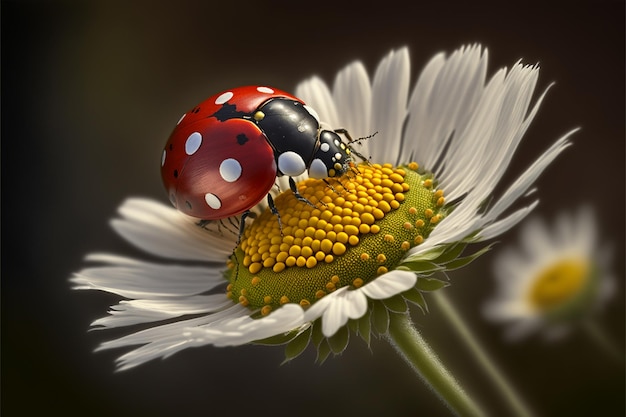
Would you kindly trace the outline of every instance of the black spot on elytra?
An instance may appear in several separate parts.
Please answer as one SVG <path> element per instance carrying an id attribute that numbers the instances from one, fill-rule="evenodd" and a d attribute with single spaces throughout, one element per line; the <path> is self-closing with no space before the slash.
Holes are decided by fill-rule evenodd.
<path id="1" fill-rule="evenodd" d="M 173 144 L 170 143 L 169 145 L 169 149 L 170 151 L 173 150 Z"/>
<path id="2" fill-rule="evenodd" d="M 237 143 L 240 145 L 244 145 L 249 140 L 245 134 L 244 133 L 240 133 L 242 134 L 237 135 Z"/>
<path id="3" fill-rule="evenodd" d="M 190 202 L 186 200 L 185 203 L 187 207 L 187 208 L 191 210 L 192 208 L 192 206 Z"/>
<path id="4" fill-rule="evenodd" d="M 221 108 L 209 117 L 214 117 L 218 120 L 223 122 L 229 119 L 238 118 L 242 118 L 247 114 L 236 110 L 236 106 L 233 104 L 224 103 Z"/>
<path id="5" fill-rule="evenodd" d="M 175 169 L 173 173 L 174 177 L 174 178 L 178 178 L 178 170 Z"/>
<path id="6" fill-rule="evenodd" d="M 197 114 L 200 110 L 200 107 L 196 107 L 190 112 L 195 113 Z"/>

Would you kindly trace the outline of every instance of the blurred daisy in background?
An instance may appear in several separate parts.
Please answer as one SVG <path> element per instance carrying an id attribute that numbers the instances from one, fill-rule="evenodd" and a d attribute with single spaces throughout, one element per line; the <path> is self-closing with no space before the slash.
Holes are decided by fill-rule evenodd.
<path id="1" fill-rule="evenodd" d="M 574 214 L 560 213 L 552 227 L 537 218 L 530 219 L 523 225 L 519 247 L 511 247 L 502 251 L 495 260 L 494 269 L 498 286 L 497 293 L 485 306 L 484 311 L 487 319 L 506 325 L 505 335 L 509 339 L 514 341 L 538 332 L 551 341 L 560 338 L 568 333 L 577 325 L 583 324 L 593 326 L 589 321 L 602 309 L 615 291 L 615 278 L 610 269 L 610 249 L 600 241 L 593 212 L 590 207 L 583 207 Z"/>

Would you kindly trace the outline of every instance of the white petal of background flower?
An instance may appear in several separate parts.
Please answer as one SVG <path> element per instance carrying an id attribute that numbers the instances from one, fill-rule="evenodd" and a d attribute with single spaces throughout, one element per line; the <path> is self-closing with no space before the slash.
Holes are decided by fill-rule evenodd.
<path id="1" fill-rule="evenodd" d="M 597 244 L 597 229 L 594 216 L 589 207 L 582 207 L 574 216 L 560 212 L 552 228 L 539 218 L 531 218 L 524 224 L 520 234 L 520 246 L 505 248 L 494 261 L 494 274 L 498 284 L 495 296 L 484 305 L 483 313 L 491 321 L 508 323 L 504 335 L 511 340 L 518 340 L 538 330 L 546 339 L 555 339 L 563 336 L 569 332 L 572 322 L 560 323 L 546 318 L 541 310 L 530 304 L 528 295 L 537 278 L 543 274 L 545 270 L 562 261 L 572 259 L 595 263 L 599 274 L 599 290 L 594 303 L 587 312 L 589 316 L 602 307 L 613 294 L 614 286 L 614 277 L 609 271 L 609 259 L 600 255 L 604 251 Z"/>

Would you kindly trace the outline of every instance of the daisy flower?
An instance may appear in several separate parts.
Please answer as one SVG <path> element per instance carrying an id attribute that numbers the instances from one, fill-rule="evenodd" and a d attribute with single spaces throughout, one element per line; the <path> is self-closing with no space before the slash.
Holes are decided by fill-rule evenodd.
<path id="1" fill-rule="evenodd" d="M 500 253 L 493 264 L 499 292 L 485 305 L 486 317 L 495 322 L 507 323 L 506 337 L 514 341 L 536 332 L 549 339 L 556 339 L 568 333 L 574 324 L 585 320 L 602 307 L 614 292 L 615 280 L 609 269 L 610 256 L 607 248 L 600 245 L 594 216 L 590 207 L 584 207 L 574 214 L 562 213 L 558 216 L 552 230 L 540 219 L 534 218 L 525 223 L 521 231 L 520 248 L 508 248 Z"/>
<path id="2" fill-rule="evenodd" d="M 125 298 L 109 310 L 109 315 L 93 322 L 93 328 L 102 329 L 142 324 L 145 329 L 102 344 L 99 349 L 136 346 L 118 359 L 119 369 L 127 369 L 156 358 L 165 358 L 185 348 L 204 345 L 231 346 L 253 343 L 286 344 L 287 359 L 295 357 L 313 342 L 320 361 L 345 349 L 352 332 L 369 342 L 371 334 L 384 335 L 392 331 L 394 316 L 406 316 L 407 300 L 426 310 L 423 293 L 446 287 L 447 281 L 435 279 L 433 274 L 459 268 L 485 251 L 463 254 L 467 244 L 488 240 L 510 229 L 533 209 L 538 201 L 528 201 L 513 209 L 546 167 L 569 145 L 568 134 L 554 142 L 500 197 L 493 194 L 546 93 L 533 100 L 539 68 L 518 63 L 487 78 L 487 50 L 478 45 L 460 48 L 449 56 L 441 53 L 430 59 L 410 92 L 410 62 L 407 48 L 392 51 L 380 62 L 371 81 L 362 63 L 354 62 L 339 72 L 331 89 L 316 76 L 300 84 L 294 93 L 312 107 L 329 126 L 345 128 L 356 138 L 372 137 L 351 144 L 357 152 L 370 158 L 345 177 L 327 182 L 303 176 L 296 178 L 298 191 L 314 205 L 298 202 L 284 177 L 278 178 L 273 200 L 282 218 L 282 228 L 263 202 L 255 208 L 256 219 L 249 218 L 235 255 L 237 221 L 204 225 L 159 202 L 138 198 L 125 200 L 111 225 L 121 236 L 144 251 L 169 261 L 153 262 L 109 254 L 89 254 L 87 261 L 97 263 L 73 275 L 74 288 L 104 290 Z"/>

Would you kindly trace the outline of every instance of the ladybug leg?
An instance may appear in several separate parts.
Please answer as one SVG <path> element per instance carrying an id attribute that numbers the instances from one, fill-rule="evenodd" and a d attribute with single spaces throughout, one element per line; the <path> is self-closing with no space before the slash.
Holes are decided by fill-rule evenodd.
<path id="1" fill-rule="evenodd" d="M 366 137 L 359 138 L 354 140 L 346 129 L 341 128 L 339 129 L 334 129 L 335 133 L 344 135 L 348 140 L 348 147 L 350 148 L 351 152 L 358 156 L 361 160 L 369 164 L 370 164 L 369 158 L 367 158 L 363 155 L 354 149 L 351 145 L 353 143 L 357 143 L 360 145 L 362 140 L 365 140 L 371 138 L 379 132 L 376 132 Z"/>
<path id="2" fill-rule="evenodd" d="M 283 231 L 281 217 L 279 212 L 274 203 L 274 201 L 271 195 L 268 192 L 267 196 L 267 200 L 268 206 L 273 215 L 275 215 L 277 218 L 278 223 L 281 236 L 283 236 Z"/>
<path id="3" fill-rule="evenodd" d="M 289 177 L 289 184 L 290 188 L 297 200 L 305 203 L 311 206 L 312 207 L 317 208 L 317 206 L 300 194 L 297 188 L 295 181 L 292 177 Z M 323 202 L 319 202 L 321 203 L 325 206 L 326 206 Z"/>
<path id="4" fill-rule="evenodd" d="M 205 227 L 213 221 L 209 220 L 200 220 L 195 224 L 199 227 L 204 228 L 202 229 L 207 229 L 207 227 Z"/>
<path id="5" fill-rule="evenodd" d="M 335 193 L 339 194 L 339 195 L 343 194 L 343 191 L 337 189 L 327 180 L 329 179 L 323 179 L 323 180 L 330 189 Z"/>
<path id="6" fill-rule="evenodd" d="M 204 219 L 194 223 L 199 227 L 209 232 L 210 233 L 215 234 L 221 236 L 224 234 L 222 228 L 223 227 L 230 232 L 235 233 L 225 225 L 221 220 L 217 221 L 213 220 L 204 220 Z"/>
<path id="7" fill-rule="evenodd" d="M 257 214 L 250 211 L 251 210 L 247 210 L 242 213 L 238 226 L 236 225 L 234 220 L 230 216 L 228 219 L 229 223 L 239 229 L 238 234 L 237 242 L 235 246 L 232 251 L 232 256 L 235 260 L 234 264 L 236 269 L 235 274 L 235 281 L 237 280 L 238 274 L 239 263 L 236 251 L 240 244 L 245 228 L 245 222 L 247 218 L 255 218 Z"/>
<path id="8" fill-rule="evenodd" d="M 233 252 L 234 252 L 239 245 L 245 229 L 245 221 L 248 217 L 251 218 L 255 218 L 256 216 L 257 215 L 249 210 L 246 210 L 246 211 L 242 213 L 239 225 L 238 237 L 236 246 Z"/>

